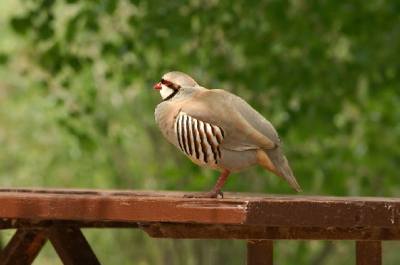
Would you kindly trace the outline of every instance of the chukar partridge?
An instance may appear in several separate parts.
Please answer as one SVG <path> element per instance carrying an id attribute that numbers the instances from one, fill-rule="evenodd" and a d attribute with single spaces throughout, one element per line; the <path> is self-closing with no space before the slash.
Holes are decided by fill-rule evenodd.
<path id="1" fill-rule="evenodd" d="M 192 195 L 185 197 L 194 197 L 215 198 L 219 195 L 223 196 L 221 190 L 230 172 L 237 172 L 256 165 L 260 165 L 274 173 L 288 182 L 297 191 L 301 190 L 282 151 L 280 139 L 273 125 L 241 98 L 226 91 L 217 89 L 210 90 L 200 86 L 189 76 L 180 72 L 171 72 L 164 75 L 161 80 L 154 88 L 160 90 L 162 100 L 155 109 L 155 119 L 164 136 L 195 163 L 201 166 L 219 170 L 222 174 L 211 192 Z"/>

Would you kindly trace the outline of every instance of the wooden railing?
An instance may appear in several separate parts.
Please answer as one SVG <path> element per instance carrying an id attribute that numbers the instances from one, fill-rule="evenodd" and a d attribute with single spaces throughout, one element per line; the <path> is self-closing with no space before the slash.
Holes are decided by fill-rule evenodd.
<path id="1" fill-rule="evenodd" d="M 101 264 L 81 232 L 80 228 L 93 227 L 98 228 L 121 227 L 140 228 L 155 238 L 192 239 L 239 239 L 247 241 L 247 264 L 256 265 L 273 264 L 273 240 L 351 240 L 356 242 L 356 265 L 376 265 L 382 263 L 382 254 L 381 241 L 392 240 L 400 240 L 400 199 L 381 198 L 332 197 L 287 196 L 225 193 L 225 199 L 185 199 L 182 192 L 155 192 L 133 191 L 41 189 L 2 189 L 0 191 L 0 229 L 17 229 L 16 233 L 0 253 L 0 264 L 31 264 L 45 243 L 49 240 L 64 264 Z"/>

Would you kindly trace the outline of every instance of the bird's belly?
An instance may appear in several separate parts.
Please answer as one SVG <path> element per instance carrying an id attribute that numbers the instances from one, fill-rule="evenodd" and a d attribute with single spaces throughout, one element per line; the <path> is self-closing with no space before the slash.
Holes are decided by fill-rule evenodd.
<path id="1" fill-rule="evenodd" d="M 223 168 L 228 170 L 232 172 L 237 172 L 248 168 L 254 166 L 258 164 L 257 155 L 257 150 L 235 151 L 225 149 L 221 149 L 221 158 L 219 162 L 219 165 Z"/>

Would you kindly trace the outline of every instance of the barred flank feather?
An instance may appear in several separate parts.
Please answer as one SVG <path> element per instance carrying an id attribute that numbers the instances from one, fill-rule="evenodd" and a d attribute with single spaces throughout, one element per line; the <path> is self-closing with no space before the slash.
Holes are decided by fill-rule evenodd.
<path id="1" fill-rule="evenodd" d="M 178 141 L 179 147 L 187 156 L 206 164 L 211 163 L 218 164 L 218 161 L 221 157 L 219 146 L 225 136 L 225 132 L 219 127 L 193 118 L 185 113 L 181 112 L 176 119 L 174 128 Z"/>

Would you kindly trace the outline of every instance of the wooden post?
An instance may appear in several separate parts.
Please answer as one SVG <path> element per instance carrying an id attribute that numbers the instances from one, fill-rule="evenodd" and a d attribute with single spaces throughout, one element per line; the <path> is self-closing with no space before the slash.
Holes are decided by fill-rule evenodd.
<path id="1" fill-rule="evenodd" d="M 267 240 L 251 240 L 247 241 L 247 265 L 273 265 L 273 241 Z"/>
<path id="2" fill-rule="evenodd" d="M 381 241 L 356 241 L 356 264 L 359 265 L 382 265 L 382 248 Z"/>

